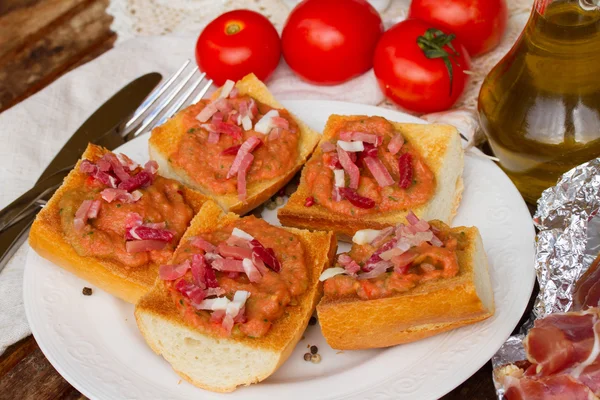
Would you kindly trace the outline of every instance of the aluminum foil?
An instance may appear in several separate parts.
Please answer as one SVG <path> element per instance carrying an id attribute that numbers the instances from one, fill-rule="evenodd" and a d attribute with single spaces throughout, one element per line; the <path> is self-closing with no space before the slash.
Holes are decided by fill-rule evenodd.
<path id="1" fill-rule="evenodd" d="M 493 369 L 525 359 L 525 353 L 522 342 L 527 332 L 533 325 L 534 320 L 555 312 L 566 312 L 571 308 L 575 283 L 589 267 L 600 252 L 600 217 L 598 213 L 600 206 L 600 157 L 583 164 L 565 173 L 555 186 L 544 191 L 538 202 L 538 207 L 534 217 L 534 223 L 539 230 L 536 240 L 536 252 L 535 267 L 540 290 L 535 302 L 531 317 L 520 329 L 520 334 L 510 337 L 492 358 Z M 503 395 L 503 391 L 498 382 L 494 379 L 499 400 Z"/>

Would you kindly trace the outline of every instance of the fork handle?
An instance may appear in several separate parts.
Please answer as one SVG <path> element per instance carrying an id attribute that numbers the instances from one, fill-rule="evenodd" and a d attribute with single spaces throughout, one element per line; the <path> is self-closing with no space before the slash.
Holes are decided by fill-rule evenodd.
<path id="1" fill-rule="evenodd" d="M 3 270 L 7 263 L 18 249 L 22 243 L 26 240 L 28 231 L 37 213 L 41 209 L 38 207 L 30 207 L 28 215 L 5 230 L 0 237 L 0 272 Z"/>

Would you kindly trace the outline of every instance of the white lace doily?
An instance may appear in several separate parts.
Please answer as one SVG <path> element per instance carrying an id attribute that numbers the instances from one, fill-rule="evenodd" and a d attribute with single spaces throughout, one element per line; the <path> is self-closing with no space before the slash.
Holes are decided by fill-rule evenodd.
<path id="1" fill-rule="evenodd" d="M 107 12 L 114 17 L 112 28 L 118 35 L 117 43 L 138 36 L 152 36 L 169 34 L 198 35 L 206 24 L 225 11 L 244 8 L 257 11 L 269 18 L 280 33 L 287 17 L 297 0 L 111 0 Z M 478 126 L 475 112 L 480 85 L 489 71 L 511 47 L 524 27 L 529 15 L 533 0 L 507 0 L 510 17 L 506 34 L 500 45 L 493 51 L 472 60 L 472 77 L 464 94 L 454 107 L 469 111 L 453 115 L 447 121 L 444 114 L 436 115 L 433 120 L 455 124 L 457 119 L 466 119 L 461 125 L 474 127 Z M 386 8 L 381 13 L 386 28 L 404 19 L 411 0 L 391 0 Z M 390 108 L 398 108 L 382 97 L 378 105 Z M 324 97 L 332 98 L 330 90 L 323 90 Z M 469 137 L 473 137 L 476 132 L 461 132 Z M 386 0 L 374 0 L 378 5 L 385 4 Z M 307 88 L 302 87 L 300 93 Z"/>

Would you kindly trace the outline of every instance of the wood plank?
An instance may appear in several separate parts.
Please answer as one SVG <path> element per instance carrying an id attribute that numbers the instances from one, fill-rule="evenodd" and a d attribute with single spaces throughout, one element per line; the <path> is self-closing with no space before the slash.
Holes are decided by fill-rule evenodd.
<path id="1" fill-rule="evenodd" d="M 25 399 L 46 400 L 61 399 L 67 395 L 73 396 L 73 389 L 71 385 L 63 379 L 44 356 L 36 343 L 34 350 L 28 354 L 17 364 L 5 374 L 0 377 L 0 399 Z"/>
<path id="2" fill-rule="evenodd" d="M 7 349 L 0 357 L 0 377 L 4 376 L 7 373 L 26 357 L 26 356 L 32 352 L 38 347 L 32 335 L 26 338 L 14 344 Z"/>
<path id="3" fill-rule="evenodd" d="M 112 18 L 104 12 L 108 4 L 108 0 L 86 0 L 67 13 L 62 15 L 51 24 L 51 30 L 34 42 L 26 43 L 22 48 L 9 53 L 11 57 L 0 57 L 0 111 L 13 105 L 46 86 L 74 66 L 80 65 L 82 60 L 89 59 L 90 54 L 97 55 L 111 48 L 117 36 L 109 29 Z"/>
<path id="4" fill-rule="evenodd" d="M 0 16 L 4 15 L 17 9 L 31 6 L 43 0 L 4 0 L 0 2 Z"/>
<path id="5" fill-rule="evenodd" d="M 15 52 L 29 42 L 38 40 L 46 34 L 48 28 L 52 29 L 52 25 L 58 21 L 69 19 L 69 14 L 79 12 L 78 7 L 86 3 L 86 0 L 41 0 L 43 1 L 32 2 L 29 6 L 16 8 L 11 12 L 6 14 L 0 18 L 0 59 Z M 23 5 L 23 0 L 19 2 L 13 1 L 13 7 L 20 3 Z"/>

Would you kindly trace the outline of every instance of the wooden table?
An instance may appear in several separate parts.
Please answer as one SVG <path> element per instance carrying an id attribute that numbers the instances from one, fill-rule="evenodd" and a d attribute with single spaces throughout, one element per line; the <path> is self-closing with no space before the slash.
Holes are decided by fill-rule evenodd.
<path id="1" fill-rule="evenodd" d="M 105 11 L 109 0 L 0 0 L 0 112 L 18 103 L 46 86 L 66 72 L 98 56 L 112 47 L 117 36 L 110 29 L 111 18 Z M 44 356 L 33 337 L 29 337 L 10 347 L 0 358 L 0 399 L 33 399 L 37 400 L 54 399 L 86 399 L 81 394 L 60 376 Z M 472 399 L 485 400 L 496 400 L 495 393 L 491 377 L 492 365 L 488 362 L 468 380 L 442 399 L 447 400 Z"/>

